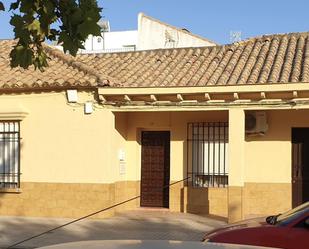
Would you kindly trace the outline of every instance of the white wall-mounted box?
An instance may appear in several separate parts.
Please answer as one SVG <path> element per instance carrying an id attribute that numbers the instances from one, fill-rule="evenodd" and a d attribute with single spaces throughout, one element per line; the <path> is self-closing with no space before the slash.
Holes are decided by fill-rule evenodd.
<path id="1" fill-rule="evenodd" d="M 77 90 L 67 90 L 67 98 L 69 103 L 74 103 L 78 102 L 78 95 Z"/>
<path id="2" fill-rule="evenodd" d="M 93 104 L 90 102 L 86 102 L 84 106 L 84 113 L 87 114 L 91 114 L 93 111 Z"/>

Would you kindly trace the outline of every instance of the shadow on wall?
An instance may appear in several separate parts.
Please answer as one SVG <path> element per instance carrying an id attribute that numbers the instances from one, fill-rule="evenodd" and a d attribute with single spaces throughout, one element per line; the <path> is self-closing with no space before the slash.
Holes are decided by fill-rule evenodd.
<path id="1" fill-rule="evenodd" d="M 190 177 L 187 181 L 184 182 L 184 185 L 181 189 L 181 212 L 185 212 L 195 214 L 210 216 L 220 220 L 227 221 L 228 215 L 228 192 L 227 188 L 218 187 L 218 188 L 213 187 L 209 188 L 205 187 L 193 187 L 193 181 L 190 167 L 187 167 L 188 161 L 188 154 L 183 152 L 183 178 Z M 186 152 L 187 150 L 187 143 L 188 142 L 184 141 L 183 146 L 183 151 Z"/>
<path id="2" fill-rule="evenodd" d="M 207 116 L 204 112 L 196 112 L 152 112 L 124 113 L 114 112 L 115 122 L 115 129 L 127 142 L 134 141 L 140 142 L 141 128 L 151 130 L 169 130 L 171 133 L 171 140 L 172 146 L 171 153 L 171 171 L 172 175 L 171 182 L 186 178 L 187 174 L 187 124 L 189 122 L 210 122 L 214 120 L 219 121 L 226 121 L 228 114 L 226 111 L 222 112 L 209 112 Z M 225 217 L 227 216 L 227 189 L 222 189 L 216 190 L 216 189 L 184 187 L 182 182 L 171 187 L 170 194 L 170 210 L 177 211 L 195 213 L 206 215 L 215 215 Z"/>
<path id="3" fill-rule="evenodd" d="M 115 127 L 114 127 L 122 137 L 123 139 L 127 140 L 128 120 L 128 114 L 123 112 L 124 113 L 117 112 L 119 113 L 114 113 Z"/>
<path id="4" fill-rule="evenodd" d="M 217 220 L 227 221 L 228 217 L 228 207 L 227 188 L 195 188 L 189 185 L 181 189 L 181 195 L 183 195 L 182 211 L 189 213 L 216 218 Z"/>
<path id="5" fill-rule="evenodd" d="M 188 213 L 201 214 L 209 214 L 209 199 L 208 188 L 194 188 L 190 186 L 189 186 L 183 191 L 186 192 L 187 205 L 187 209 L 186 207 Z"/>

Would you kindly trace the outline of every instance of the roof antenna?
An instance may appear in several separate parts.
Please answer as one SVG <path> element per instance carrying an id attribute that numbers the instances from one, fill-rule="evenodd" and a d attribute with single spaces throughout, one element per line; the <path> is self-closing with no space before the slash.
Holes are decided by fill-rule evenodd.
<path id="1" fill-rule="evenodd" d="M 241 37 L 242 33 L 241 31 L 230 31 L 230 42 L 233 43 L 239 42 L 241 41 Z"/>

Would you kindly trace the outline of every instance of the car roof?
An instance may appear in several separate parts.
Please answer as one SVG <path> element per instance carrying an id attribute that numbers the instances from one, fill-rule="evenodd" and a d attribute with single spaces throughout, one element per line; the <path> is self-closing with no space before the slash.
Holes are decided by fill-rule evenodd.
<path id="1" fill-rule="evenodd" d="M 269 247 L 254 246 L 244 245 L 228 244 L 222 243 L 206 243 L 195 241 L 186 241 L 152 240 L 94 240 L 90 241 L 83 241 L 67 243 L 60 244 L 42 247 L 36 249 L 85 249 L 83 248 L 92 249 L 128 249 L 182 249 L 189 249 L 193 248 L 198 249 L 246 249 L 271 248 Z"/>

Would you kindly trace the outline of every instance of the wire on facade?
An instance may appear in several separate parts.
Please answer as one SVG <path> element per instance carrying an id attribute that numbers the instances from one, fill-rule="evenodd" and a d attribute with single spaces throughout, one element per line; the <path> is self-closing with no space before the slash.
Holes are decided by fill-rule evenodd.
<path id="1" fill-rule="evenodd" d="M 60 229 L 69 225 L 85 219 L 95 215 L 111 209 L 129 202 L 137 199 L 141 197 L 141 195 L 137 195 L 139 196 L 136 196 L 108 207 L 95 212 L 89 214 L 64 224 L 51 229 L 41 233 L 30 237 L 21 241 L 15 243 L 7 247 L 6 248 L 6 249 L 10 249 L 23 243 L 39 237 L 54 231 Z M 163 189 L 187 180 L 191 177 L 187 177 L 183 179 L 167 185 L 163 187 Z"/>

